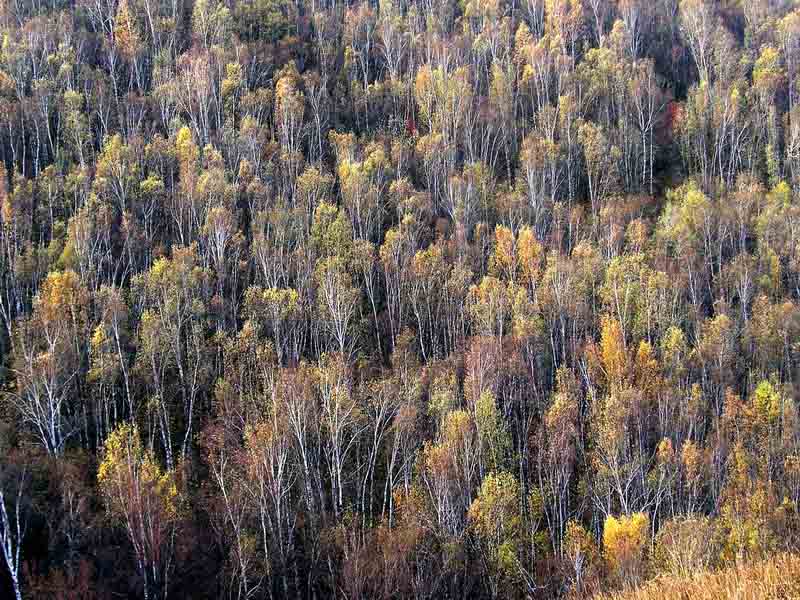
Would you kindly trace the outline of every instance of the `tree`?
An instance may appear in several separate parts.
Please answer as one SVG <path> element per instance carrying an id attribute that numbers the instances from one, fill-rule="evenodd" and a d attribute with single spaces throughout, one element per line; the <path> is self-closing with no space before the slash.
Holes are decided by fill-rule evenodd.
<path id="1" fill-rule="evenodd" d="M 627 349 L 620 325 L 616 320 L 606 317 L 603 322 L 599 348 L 589 347 L 588 358 L 590 373 L 594 371 L 602 382 L 600 390 L 590 390 L 590 395 L 601 394 L 593 404 L 594 443 L 590 457 L 593 468 L 594 492 L 597 508 L 608 516 L 612 514 L 615 504 L 625 515 L 646 505 L 650 491 L 645 474 L 652 455 L 644 437 L 648 403 L 658 385 L 656 377 L 657 367 L 650 345 L 642 340 L 636 350 Z"/>
<path id="2" fill-rule="evenodd" d="M 118 48 L 121 55 L 127 60 L 132 62 L 140 51 L 141 47 L 141 42 L 137 28 L 137 24 L 128 1 L 126 0 L 121 0 L 118 4 L 113 27 L 114 43 Z"/>
<path id="3" fill-rule="evenodd" d="M 115 205 L 121 215 L 129 209 L 135 196 L 135 191 L 138 186 L 139 166 L 136 154 L 136 148 L 124 143 L 121 136 L 117 134 L 106 140 L 101 153 L 97 158 L 97 171 L 93 185 Z"/>
<path id="4" fill-rule="evenodd" d="M 275 43 L 294 31 L 298 8 L 285 0 L 260 0 L 251 4 L 237 5 L 234 9 L 233 20 L 236 25 L 236 30 L 240 39 L 252 41 L 263 40 L 271 44 Z"/>
<path id="5" fill-rule="evenodd" d="M 362 88 L 353 95 L 357 98 L 356 105 L 364 103 L 365 125 L 369 129 L 369 84 L 371 79 L 370 66 L 373 61 L 372 55 L 376 44 L 375 37 L 377 26 L 376 14 L 368 5 L 363 3 L 355 7 L 348 9 L 345 19 L 343 41 L 346 46 L 345 54 L 346 66 L 351 68 L 353 85 L 357 80 Z M 354 87 L 354 91 L 358 89 Z"/>
<path id="6" fill-rule="evenodd" d="M 665 103 L 652 60 L 646 59 L 634 62 L 634 73 L 630 80 L 628 88 L 632 104 L 635 110 L 633 115 L 641 137 L 641 186 L 648 184 L 648 191 L 652 196 L 654 192 L 655 134 L 656 128 L 659 122 L 659 117 Z"/>
<path id="7" fill-rule="evenodd" d="M 379 250 L 379 254 L 384 273 L 387 307 L 390 325 L 390 333 L 391 349 L 394 350 L 397 339 L 403 328 L 408 309 L 407 302 L 407 292 L 411 261 L 417 249 L 417 240 L 415 234 L 417 223 L 415 218 L 411 215 L 405 215 L 398 228 L 392 228 L 386 233 L 384 241 Z"/>
<path id="8" fill-rule="evenodd" d="M 83 111 L 84 99 L 80 92 L 69 90 L 63 94 L 63 102 L 65 110 L 63 132 L 64 144 L 69 149 L 80 164 L 81 168 L 86 167 L 89 138 L 89 128 L 86 116 Z"/>
<path id="9" fill-rule="evenodd" d="M 336 344 L 336 349 L 344 356 L 349 356 L 355 344 L 354 336 L 351 335 L 351 323 L 355 315 L 361 295 L 359 288 L 355 287 L 352 276 L 346 268 L 343 260 L 338 257 L 330 257 L 319 262 L 315 271 L 315 275 L 319 293 L 318 300 L 320 313 L 323 318 L 324 328 L 330 331 Z"/>
<path id="10" fill-rule="evenodd" d="M 564 540 L 564 550 L 565 556 L 569 561 L 570 568 L 574 573 L 574 587 L 579 594 L 584 590 L 599 557 L 599 552 L 594 539 L 591 535 L 581 524 L 571 519 L 567 525 Z"/>
<path id="11" fill-rule="evenodd" d="M 230 9 L 222 3 L 205 0 L 200 0 L 194 4 L 192 12 L 192 26 L 195 35 L 206 50 L 215 45 L 223 45 L 233 26 Z"/>
<path id="12" fill-rule="evenodd" d="M 262 581 L 256 574 L 257 565 L 257 545 L 256 538 L 248 526 L 253 513 L 252 497 L 248 488 L 248 475 L 245 470 L 245 461 L 238 442 L 222 418 L 220 423 L 211 425 L 203 431 L 201 445 L 207 453 L 208 465 L 214 482 L 218 488 L 219 498 L 212 499 L 212 514 L 221 520 L 220 526 L 224 546 L 229 549 L 229 559 L 232 572 L 231 592 L 236 588 L 237 598 L 247 598 L 257 592 Z M 224 385 L 220 381 L 218 395 L 223 396 Z"/>
<path id="13" fill-rule="evenodd" d="M 372 311 L 378 352 L 383 356 L 384 351 L 381 334 L 381 327 L 378 320 L 378 311 L 377 307 L 378 295 L 381 290 L 379 275 L 379 266 L 376 246 L 365 240 L 360 240 L 354 243 L 353 254 L 354 271 L 360 279 Z"/>
<path id="14" fill-rule="evenodd" d="M 139 349 L 137 370 L 148 383 L 152 399 L 149 404 L 160 434 L 168 468 L 173 468 L 179 455 L 185 457 L 193 439 L 195 408 L 208 372 L 208 365 L 203 363 L 207 348 L 204 318 L 206 314 L 204 295 L 208 273 L 197 264 L 196 245 L 187 248 L 175 247 L 172 258 L 159 258 L 148 273 L 139 276 L 134 287 L 140 290 L 142 311 L 139 326 Z M 178 442 L 173 438 L 177 434 Z"/>
<path id="15" fill-rule="evenodd" d="M 398 5 L 394 0 L 386 0 L 380 4 L 380 12 L 377 25 L 380 41 L 378 45 L 387 67 L 390 80 L 393 84 L 398 83 L 401 65 L 409 44 L 408 33 L 405 29 L 405 23 Z"/>
<path id="16" fill-rule="evenodd" d="M 67 441 L 81 431 L 80 411 L 75 402 L 88 333 L 87 328 L 88 295 L 73 271 L 55 272 L 48 274 L 35 301 L 33 316 L 18 320 L 15 339 L 13 366 L 15 386 L 11 396 L 12 403 L 24 423 L 32 427 L 35 436 L 49 455 L 60 455 L 64 452 Z"/>
<path id="17" fill-rule="evenodd" d="M 524 176 L 528 204 L 533 214 L 533 222 L 540 237 L 544 234 L 547 223 L 547 211 L 560 196 L 565 177 L 564 152 L 563 144 L 556 138 L 553 129 L 557 124 L 556 115 L 557 111 L 551 106 L 546 106 L 537 113 L 535 128 L 523 138 L 520 156 L 520 167 Z"/>
<path id="18" fill-rule="evenodd" d="M 560 367 L 556 375 L 556 386 L 551 405 L 546 411 L 536 440 L 540 446 L 537 453 L 536 462 L 538 489 L 543 503 L 553 550 L 560 554 L 565 551 L 564 547 L 570 513 L 570 485 L 578 457 L 578 422 L 580 401 L 578 383 L 573 373 L 566 367 Z M 581 566 L 579 564 L 575 574 L 579 588 L 582 574 Z"/>
<path id="19" fill-rule="evenodd" d="M 302 349 L 302 330 L 300 297 L 296 290 L 271 288 L 267 289 L 252 286 L 245 292 L 245 313 L 257 324 L 266 327 L 267 333 L 271 333 L 273 345 L 279 363 L 295 363 L 299 360 Z"/>
<path id="20" fill-rule="evenodd" d="M 108 515 L 124 527 L 133 548 L 139 574 L 142 580 L 144 598 L 166 598 L 169 590 L 170 574 L 173 568 L 175 538 L 179 521 L 181 500 L 175 472 L 162 470 L 151 451 L 143 447 L 137 426 L 122 423 L 105 441 L 102 462 L 98 466 L 97 478 Z"/>
<path id="21" fill-rule="evenodd" d="M 594 21 L 594 33 L 599 47 L 604 46 L 605 40 L 605 31 L 606 25 L 611 9 L 611 3 L 604 0 L 587 0 L 588 7 L 591 11 L 591 15 Z"/>
<path id="22" fill-rule="evenodd" d="M 358 150 L 353 134 L 338 134 L 331 132 L 329 136 L 336 155 L 338 179 L 343 200 L 352 222 L 354 238 L 362 240 L 376 240 L 378 227 L 382 219 L 384 210 L 380 199 L 384 196 L 389 165 L 384 149 L 379 144 L 371 144 L 363 149 L 363 159 L 359 160 L 356 154 Z"/>
<path id="23" fill-rule="evenodd" d="M 245 446 L 246 476 L 249 482 L 246 486 L 255 504 L 261 538 L 261 543 L 270 578 L 279 579 L 282 593 L 289 594 L 289 571 L 294 549 L 298 517 L 292 497 L 297 468 L 294 458 L 291 434 L 282 416 L 276 414 L 277 403 L 273 403 L 273 410 L 264 420 L 249 427 L 245 433 Z"/>
<path id="24" fill-rule="evenodd" d="M 385 452 L 388 442 L 392 435 L 393 424 L 401 413 L 403 398 L 396 382 L 391 380 L 380 380 L 371 385 L 363 393 L 367 394 L 364 404 L 363 414 L 367 423 L 366 432 L 368 439 L 368 448 L 365 472 L 361 485 L 360 498 L 360 510 L 363 516 L 362 526 L 366 529 L 367 523 L 372 523 L 374 514 L 376 469 L 382 452 Z M 391 475 L 385 479 L 387 486 L 390 482 Z M 389 472 L 393 469 L 389 462 Z"/>
<path id="25" fill-rule="evenodd" d="M 303 158 L 300 145 L 304 135 L 303 121 L 305 108 L 304 95 L 300 88 L 301 81 L 295 64 L 291 62 L 283 69 L 276 80 L 275 97 L 275 113 L 274 117 L 282 151 L 281 159 L 286 169 L 286 180 L 284 184 L 290 196 L 294 194 L 294 182 L 302 169 Z"/>
<path id="26" fill-rule="evenodd" d="M 478 285 L 474 285 L 470 288 L 469 301 L 469 311 L 475 328 L 481 335 L 494 335 L 501 339 L 507 327 L 507 320 L 510 315 L 510 309 L 507 289 L 503 282 L 491 276 L 485 276 Z"/>
<path id="27" fill-rule="evenodd" d="M 22 583 L 21 578 L 22 550 L 31 515 L 29 498 L 30 476 L 24 458 L 7 447 L 6 440 L 0 439 L 0 449 L 4 454 L 4 458 L 0 463 L 0 551 L 9 574 L 16 600 L 22 600 Z"/>
<path id="28" fill-rule="evenodd" d="M 777 545 L 776 531 L 770 525 L 774 508 L 777 504 L 771 482 L 765 478 L 766 474 L 763 463 L 749 454 L 739 442 L 733 449 L 728 466 L 728 477 L 722 494 L 721 519 L 724 535 L 721 557 L 725 559 L 742 559 L 746 557 L 766 555 Z"/>
<path id="29" fill-rule="evenodd" d="M 346 465 L 364 430 L 363 413 L 354 396 L 345 355 L 324 355 L 316 371 L 319 394 L 320 419 L 323 436 L 323 448 L 329 472 L 330 496 L 337 518 L 344 509 Z"/>
<path id="30" fill-rule="evenodd" d="M 721 414 L 724 391 L 731 373 L 730 366 L 735 340 L 732 330 L 733 324 L 730 318 L 723 313 L 715 317 L 705 320 L 701 325 L 696 354 L 700 362 L 703 375 L 702 382 L 707 393 L 714 401 L 715 414 Z"/>
<path id="31" fill-rule="evenodd" d="M 199 143 L 204 144 L 210 140 L 211 132 L 215 110 L 214 82 L 213 78 L 216 74 L 213 69 L 213 56 L 208 52 L 200 52 L 193 55 L 183 54 L 177 65 L 177 76 L 173 82 L 175 97 L 178 107 L 188 115 L 191 126 L 191 130 Z"/>
<path id="32" fill-rule="evenodd" d="M 775 105 L 776 94 L 782 89 L 786 74 L 782 65 L 779 51 L 772 46 L 764 45 L 754 65 L 753 74 L 753 80 L 754 90 L 757 95 L 762 113 L 762 118 L 767 130 L 765 151 L 767 171 L 770 183 L 774 185 L 778 183 L 782 176 L 778 146 L 780 142 L 778 130 L 777 109 Z"/>
<path id="33" fill-rule="evenodd" d="M 449 411 L 445 417 L 438 433 L 438 442 L 434 444 L 426 444 L 421 454 L 421 477 L 433 508 L 436 528 L 441 537 L 456 542 L 461 541 L 467 526 L 467 512 L 472 501 L 474 481 L 478 468 L 479 455 L 474 422 L 469 413 L 462 410 Z"/>
<path id="34" fill-rule="evenodd" d="M 426 249 L 418 251 L 415 255 L 411 264 L 412 270 L 410 279 L 409 292 L 411 309 L 417 321 L 418 339 L 424 359 L 441 354 L 441 344 L 439 340 L 438 329 L 443 317 L 443 288 L 447 281 L 448 269 L 447 261 L 442 246 L 438 244 L 433 244 Z"/>
<path id="35" fill-rule="evenodd" d="M 800 370 L 800 87 L 800 8 L 790 0 L 376 0 L 357 2 L 266 0 L 15 0 L 0 5 L 0 423 L 19 434 L 0 459 L 14 575 L 32 597 L 94 597 L 181 594 L 194 597 L 275 598 L 587 597 L 617 587 L 800 549 L 800 418 L 792 393 Z M 31 516 L 21 546 L 14 519 L 18 474 L 27 468 L 22 503 Z M 91 474 L 104 461 L 106 439 L 123 447 L 101 483 Z M 618 526 L 603 561 L 603 528 L 610 516 Z M 13 582 L 2 567 L 3 592 Z"/>
<path id="36" fill-rule="evenodd" d="M 501 472 L 488 474 L 482 482 L 478 496 L 469 507 L 469 519 L 478 541 L 487 571 L 489 590 L 492 598 L 498 597 L 505 583 L 512 584 L 518 574 L 519 564 L 518 552 L 522 539 L 522 520 L 519 512 L 520 502 L 518 483 L 512 474 Z"/>
<path id="37" fill-rule="evenodd" d="M 649 517 L 642 513 L 636 513 L 629 516 L 623 516 L 618 519 L 612 516 L 608 516 L 605 521 L 603 531 L 603 542 L 606 559 L 615 575 L 624 586 L 634 585 L 644 574 L 645 560 L 648 545 Z"/>
<path id="38" fill-rule="evenodd" d="M 478 435 L 479 451 L 481 455 L 480 462 L 480 473 L 484 473 L 497 471 L 506 465 L 507 457 L 511 444 L 511 440 L 497 405 L 496 397 L 488 388 L 481 392 L 474 405 L 474 418 Z"/>
<path id="39" fill-rule="evenodd" d="M 586 165 L 589 197 L 593 216 L 597 216 L 601 201 L 605 199 L 606 195 L 613 190 L 615 183 L 615 166 L 614 161 L 619 151 L 609 143 L 601 127 L 591 123 L 585 123 L 578 129 L 578 140 L 583 148 Z"/>
<path id="40" fill-rule="evenodd" d="M 655 541 L 654 560 L 659 570 L 679 576 L 686 576 L 699 571 L 708 569 L 714 564 L 718 551 L 716 545 L 718 536 L 713 522 L 705 517 L 687 517 L 669 521 L 662 526 Z"/>
<path id="41" fill-rule="evenodd" d="M 221 300 L 230 286 L 233 298 L 238 295 L 238 278 L 240 263 L 238 259 L 241 254 L 243 242 L 243 236 L 238 232 L 236 215 L 224 206 L 215 206 L 208 211 L 203 229 L 203 253 L 210 257 L 216 280 L 216 297 Z M 220 328 L 224 328 L 227 322 L 232 321 L 238 311 L 234 303 L 230 308 L 229 315 L 224 315 L 220 322 Z"/>
<path id="42" fill-rule="evenodd" d="M 679 10 L 682 34 L 686 37 L 696 66 L 699 72 L 701 82 L 709 82 L 711 62 L 711 56 L 714 32 L 717 26 L 715 10 L 715 4 L 708 0 L 681 0 L 679 4 Z"/>

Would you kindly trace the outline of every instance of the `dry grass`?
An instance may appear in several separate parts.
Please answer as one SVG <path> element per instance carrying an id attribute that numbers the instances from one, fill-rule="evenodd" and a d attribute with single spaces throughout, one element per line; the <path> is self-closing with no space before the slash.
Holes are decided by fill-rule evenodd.
<path id="1" fill-rule="evenodd" d="M 594 600 L 722 600 L 757 600 L 800 599 L 800 555 L 792 555 L 784 554 L 762 561 L 718 571 L 699 573 L 689 578 L 662 576 L 648 582 L 636 590 L 595 596 Z"/>

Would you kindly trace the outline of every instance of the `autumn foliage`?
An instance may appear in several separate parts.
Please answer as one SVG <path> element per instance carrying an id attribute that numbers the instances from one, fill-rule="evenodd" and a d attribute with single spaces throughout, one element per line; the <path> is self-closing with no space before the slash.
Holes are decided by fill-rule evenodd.
<path id="1" fill-rule="evenodd" d="M 658 597 L 791 596 L 777 575 L 795 572 L 800 545 L 800 70 L 800 7 L 786 0 L 642 0 L 56 0 L 0 3 L 0 598 L 364 599 Z"/>

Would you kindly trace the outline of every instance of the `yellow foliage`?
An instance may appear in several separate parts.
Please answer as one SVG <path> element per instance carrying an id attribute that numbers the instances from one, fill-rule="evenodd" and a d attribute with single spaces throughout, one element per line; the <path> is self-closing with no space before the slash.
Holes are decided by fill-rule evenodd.
<path id="1" fill-rule="evenodd" d="M 532 229 L 526 226 L 521 229 L 518 235 L 517 242 L 517 247 L 518 259 L 523 283 L 529 286 L 534 286 L 537 282 L 541 275 L 542 267 L 542 260 L 544 256 L 544 250 L 541 244 L 536 238 Z"/>
<path id="2" fill-rule="evenodd" d="M 147 502 L 153 511 L 157 511 L 168 520 L 174 520 L 178 515 L 179 496 L 174 475 L 171 471 L 163 471 L 151 451 L 143 448 L 137 426 L 124 423 L 109 435 L 104 445 L 103 458 L 98 468 L 97 479 L 109 513 L 115 518 L 128 521 L 132 518 L 132 507 L 141 506 L 141 502 Z"/>
<path id="3" fill-rule="evenodd" d="M 628 358 L 622 329 L 618 321 L 610 317 L 604 317 L 602 323 L 600 349 L 602 365 L 610 388 L 617 389 L 621 387 L 627 376 L 628 368 Z"/>
<path id="4" fill-rule="evenodd" d="M 783 409 L 783 402 L 780 394 L 773 384 L 769 381 L 760 381 L 753 394 L 753 407 L 755 411 L 755 418 L 760 422 L 766 425 L 771 426 L 776 424 L 781 416 Z"/>
<path id="5" fill-rule="evenodd" d="M 711 202 L 692 180 L 675 190 L 666 192 L 668 203 L 661 220 L 661 232 L 668 240 L 676 245 L 676 253 L 683 254 L 698 246 L 702 241 L 708 216 L 712 209 Z"/>
<path id="6" fill-rule="evenodd" d="M 182 126 L 177 134 L 175 144 L 178 158 L 183 168 L 197 160 L 199 156 L 199 150 L 193 140 L 191 130 L 186 126 Z"/>
<path id="7" fill-rule="evenodd" d="M 489 276 L 484 276 L 479 285 L 471 286 L 468 299 L 470 315 L 477 330 L 485 334 L 502 335 L 509 312 L 509 300 L 507 287 L 497 278 Z"/>
<path id="8" fill-rule="evenodd" d="M 517 268 L 517 261 L 514 236 L 512 231 L 508 228 L 501 225 L 497 225 L 495 231 L 495 238 L 493 251 L 489 261 L 490 272 L 498 277 L 502 277 L 511 281 L 515 280 Z"/>
<path id="9" fill-rule="evenodd" d="M 88 293 L 81 284 L 78 275 L 72 270 L 56 271 L 48 273 L 47 277 L 41 288 L 35 304 L 37 317 L 38 315 L 45 326 L 52 325 L 56 326 L 67 316 L 74 320 L 82 315 L 82 311 L 86 307 L 88 300 Z"/>
<path id="10" fill-rule="evenodd" d="M 763 46 L 761 53 L 755 63 L 753 71 L 753 84 L 764 94 L 769 98 L 773 96 L 780 86 L 784 77 L 784 72 L 781 66 L 781 59 L 780 52 L 772 46 Z"/>
<path id="11" fill-rule="evenodd" d="M 623 516 L 618 519 L 612 516 L 607 517 L 604 526 L 603 541 L 605 556 L 610 568 L 624 585 L 634 582 L 642 570 L 649 536 L 650 521 L 648 516 L 643 513 L 635 513 L 630 516 Z"/>

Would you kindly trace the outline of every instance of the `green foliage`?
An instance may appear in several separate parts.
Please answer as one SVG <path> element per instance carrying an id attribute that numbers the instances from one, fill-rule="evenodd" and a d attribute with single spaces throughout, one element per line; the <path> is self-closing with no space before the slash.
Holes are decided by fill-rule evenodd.
<path id="1" fill-rule="evenodd" d="M 484 390 L 475 404 L 475 422 L 480 442 L 488 446 L 488 469 L 496 472 L 505 466 L 511 445 L 508 432 L 499 413 L 494 394 L 488 390 Z"/>
<path id="2" fill-rule="evenodd" d="M 519 488 L 516 479 L 506 471 L 487 475 L 482 484 L 477 497 L 470 506 L 469 517 L 471 525 L 486 552 L 492 574 L 506 578 L 516 578 L 518 570 L 518 556 L 521 540 L 521 517 L 519 513 Z"/>
<path id="3" fill-rule="evenodd" d="M 278 42 L 283 37 L 290 34 L 294 31 L 296 14 L 294 5 L 286 0 L 258 0 L 254 2 L 237 4 L 232 16 L 233 21 L 237 35 L 244 40 L 262 40 L 272 43 Z"/>

